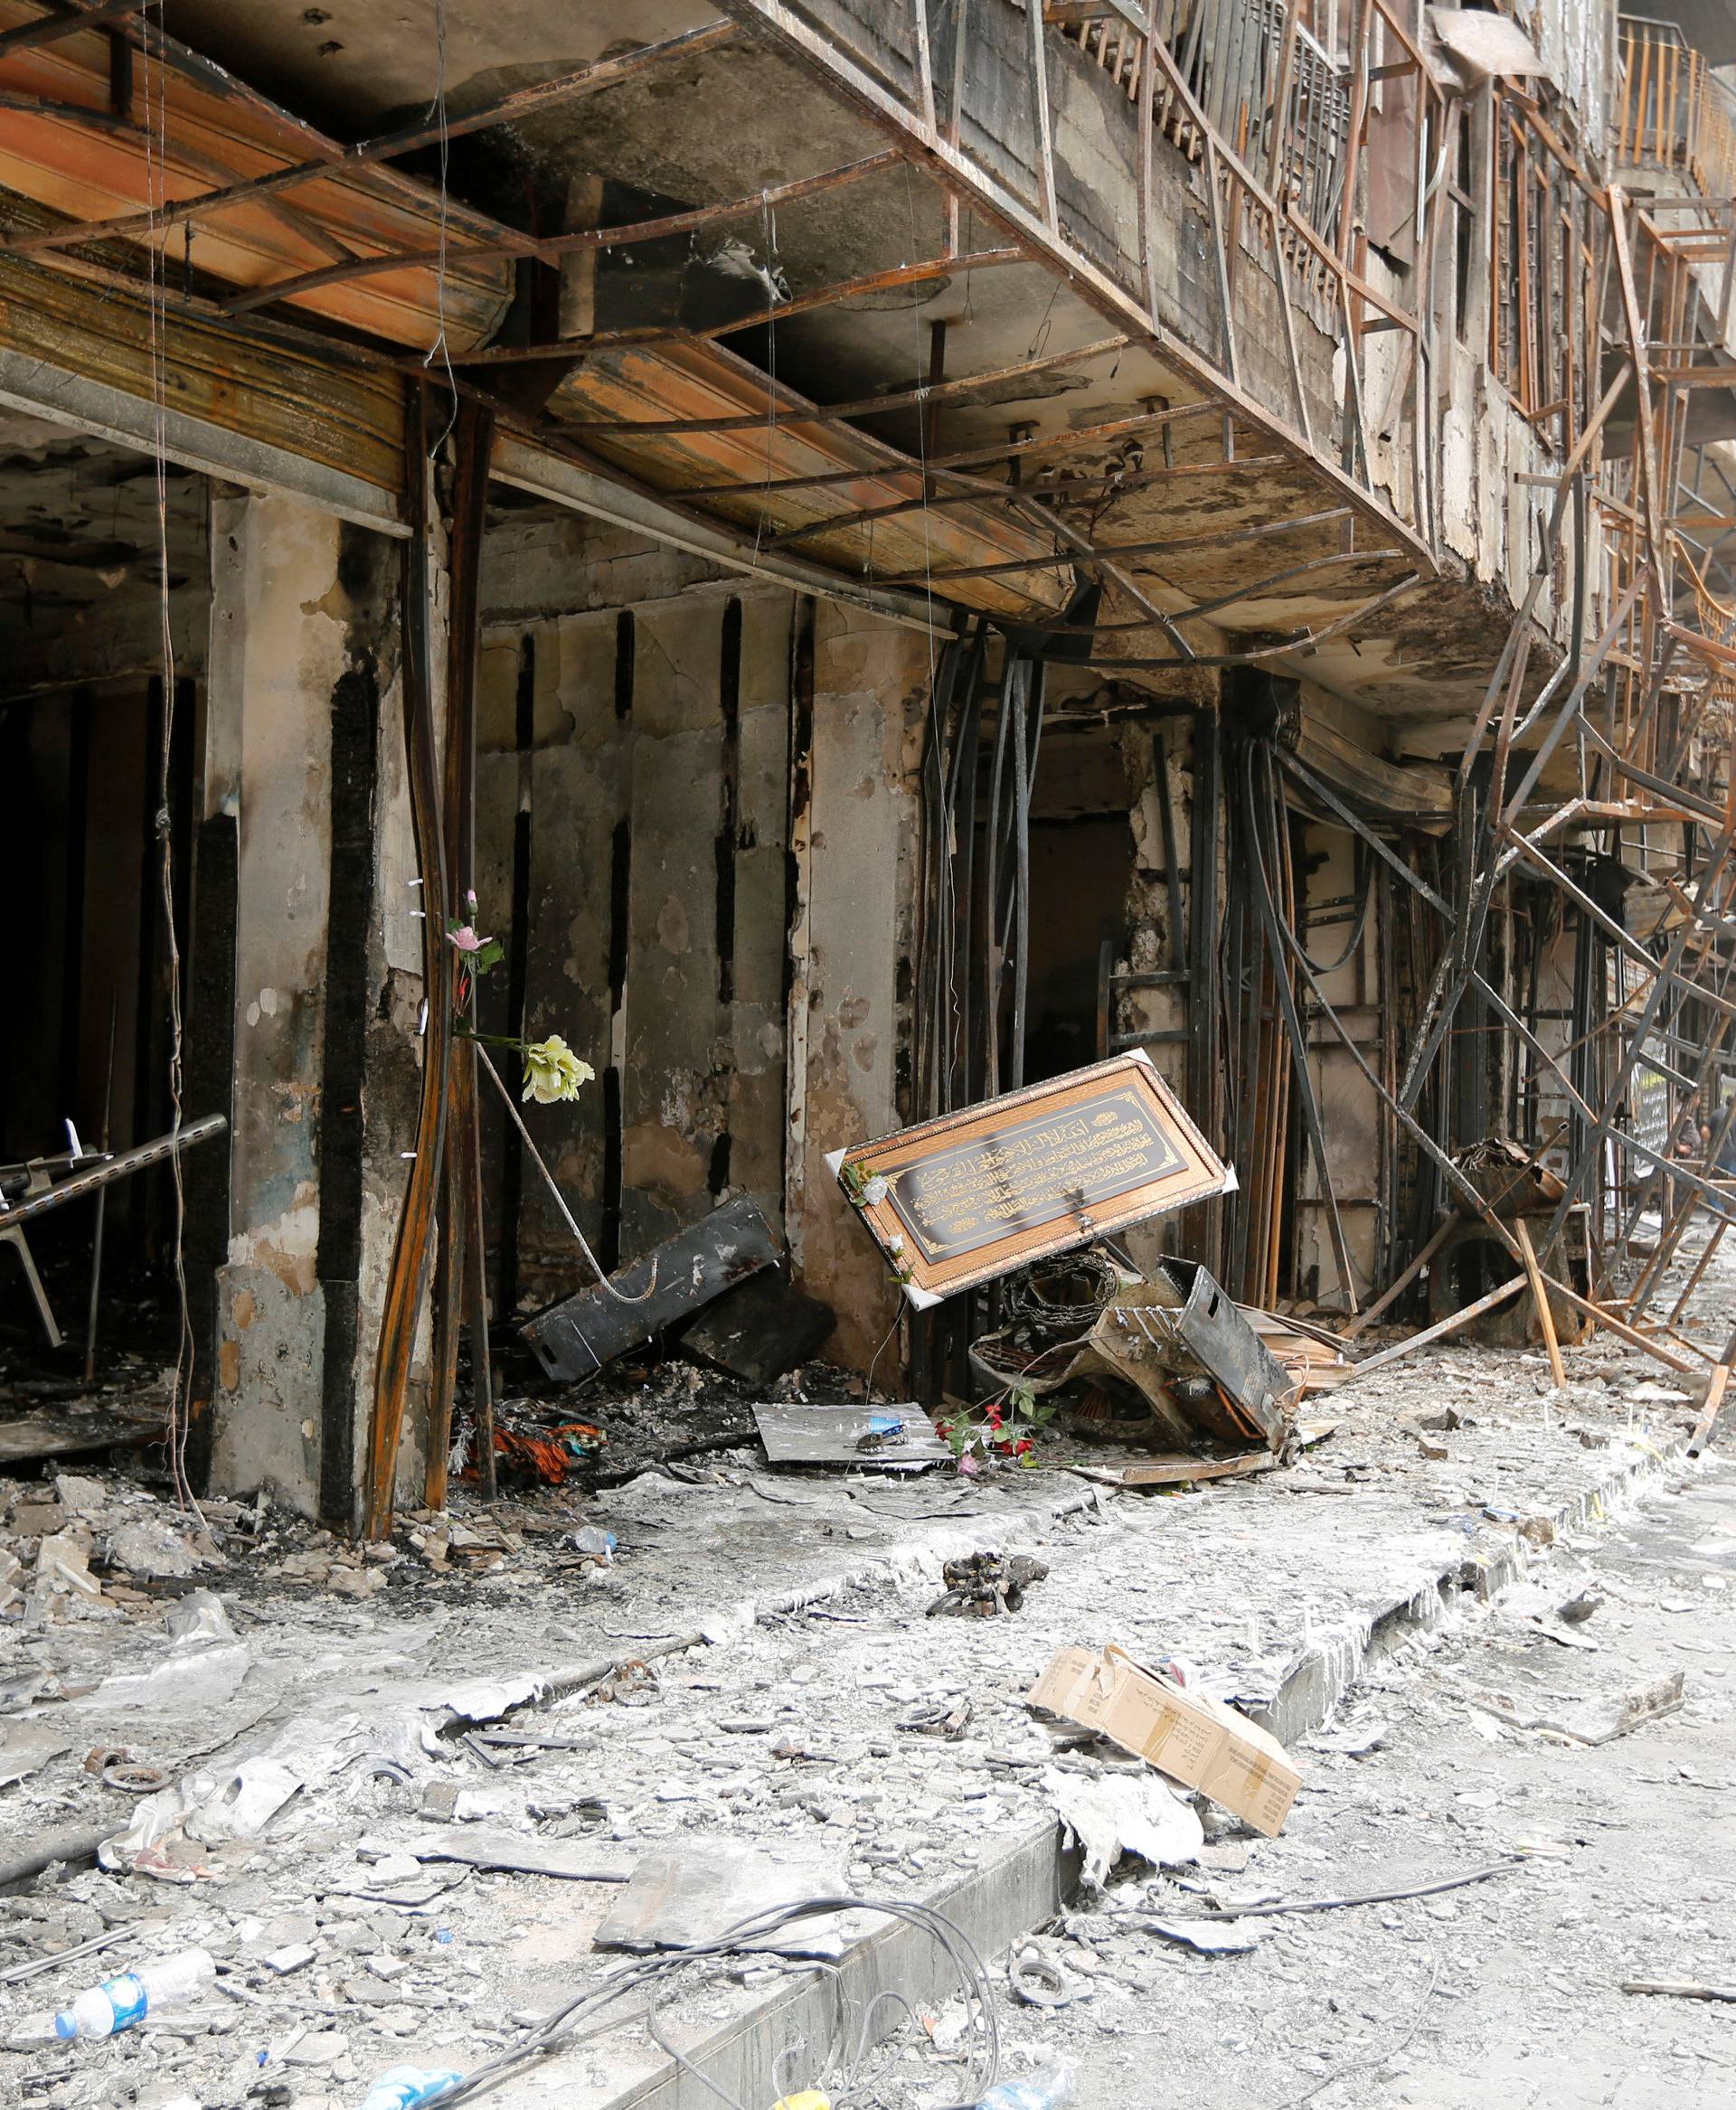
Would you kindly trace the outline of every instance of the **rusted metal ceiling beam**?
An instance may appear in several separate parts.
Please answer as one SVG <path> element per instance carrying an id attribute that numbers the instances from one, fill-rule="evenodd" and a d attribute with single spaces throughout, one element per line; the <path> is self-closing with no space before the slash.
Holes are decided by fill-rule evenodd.
<path id="1" fill-rule="evenodd" d="M 1186 553 L 1197 550 L 1238 546 L 1343 519 L 1349 509 L 1335 507 L 1293 518 L 1262 522 L 1229 530 L 1182 538 L 1102 545 L 1090 549 L 1093 557 L 1103 558 Z M 987 565 L 929 570 L 922 573 L 885 575 L 878 582 L 888 586 L 938 585 L 959 579 L 1040 568 L 1031 560 L 1014 559 Z"/>
<path id="2" fill-rule="evenodd" d="M 83 14 L 69 14 L 45 15 L 36 22 L 22 24 L 0 33 L 0 58 L 17 49 L 41 46 L 104 24 L 112 24 L 137 14 L 148 0 L 104 0 Z"/>
<path id="3" fill-rule="evenodd" d="M 1424 581 L 1424 575 L 1414 570 L 1388 589 L 1318 629 L 1306 628 L 1279 640 L 1221 655 L 1202 655 L 1185 660 L 1168 660 L 1153 656 L 1095 656 L 1090 663 L 1093 668 L 1158 670 L 1193 664 L 1204 668 L 1255 664 L 1307 654 L 1351 629 Z"/>
<path id="4" fill-rule="evenodd" d="M 649 326 L 598 333 L 583 340 L 556 340 L 526 346 L 493 346 L 465 355 L 462 363 L 467 368 L 485 368 L 553 359 L 576 359 L 590 350 L 724 337 L 752 327 L 776 324 L 846 300 L 972 270 L 1030 264 L 1030 259 L 1020 248 L 1000 248 L 894 267 L 824 287 L 704 328 Z M 741 487 L 731 485 L 720 487 L 732 493 Z M 768 487 L 755 482 L 755 491 Z"/>
<path id="5" fill-rule="evenodd" d="M 895 592 L 754 545 L 752 536 L 734 532 L 720 522 L 687 512 L 612 467 L 606 469 L 557 441 L 512 421 L 496 436 L 492 473 L 495 480 L 588 515 L 630 529 L 746 574 L 760 577 L 798 592 L 863 608 L 895 624 L 944 638 L 952 635 L 952 608 L 939 598 Z"/>
<path id="6" fill-rule="evenodd" d="M 1120 352 L 1132 341 L 1119 334 L 1069 350 L 904 391 L 803 410 L 793 421 L 829 422 L 946 402 L 969 401 L 986 389 Z M 740 417 L 637 422 L 613 420 L 571 420 L 564 429 L 587 435 L 668 435 L 753 429 L 764 422 L 761 417 Z"/>
<path id="7" fill-rule="evenodd" d="M 78 128 L 92 130 L 129 141 L 147 161 L 157 146 L 156 134 L 135 118 L 117 112 L 79 104 L 46 101 L 37 98 L 0 90 L 0 111 L 49 118 Z M 324 253 L 340 260 L 339 268 L 355 258 L 355 251 L 329 230 L 284 201 L 268 201 L 267 206 L 281 221 Z M 175 156 L 207 175 L 222 180 L 234 173 L 226 164 L 176 139 Z"/>
<path id="8" fill-rule="evenodd" d="M 1222 418 L 1222 406 L 1208 400 L 1026 440 L 1010 440 L 928 460 L 920 466 L 928 474 L 1028 458 L 1042 454 L 1100 444 L 1161 429 L 1175 422 L 1197 417 Z M 845 479 L 829 474 L 756 484 L 756 490 L 773 492 L 817 487 Z M 693 486 L 673 495 L 684 497 L 702 497 L 735 490 L 737 486 Z"/>
<path id="9" fill-rule="evenodd" d="M 1036 498 L 1043 501 L 1084 491 L 1099 492 L 1113 481 L 1116 495 L 1207 476 L 1232 479 L 1250 471 L 1264 471 L 1290 463 L 1288 455 L 1267 454 L 1121 475 L 1111 469 L 1092 476 L 1061 479 L 1034 486 L 1006 485 L 1002 494 L 1008 501 Z M 778 544 L 788 544 L 818 532 L 822 527 L 860 524 L 927 509 L 949 498 L 958 503 L 960 495 L 980 495 L 984 487 L 980 481 L 973 478 L 968 494 L 928 495 L 855 513 L 835 516 L 823 523 L 808 523 L 781 532 L 771 540 Z"/>
<path id="10" fill-rule="evenodd" d="M 0 253 L 24 253 L 95 239 L 142 237 L 317 178 L 379 164 L 441 141 L 515 122 L 558 104 L 619 84 L 667 61 L 703 55 L 739 34 L 732 22 L 720 20 L 689 32 L 599 61 L 495 99 L 439 125 L 424 122 L 383 133 L 348 147 L 335 145 L 316 157 L 243 181 L 201 197 L 175 202 L 153 211 L 52 231 L 0 246 Z M 538 253 L 534 238 L 524 234 L 506 253 Z M 138 0 L 102 9 L 102 18 L 136 13 Z M 95 18 L 61 23 L 56 33 L 84 26 Z M 0 55 L 9 45 L 0 37 Z"/>
<path id="11" fill-rule="evenodd" d="M 476 260 L 530 255 L 546 263 L 587 251 L 656 240 L 756 213 L 854 184 L 899 164 L 897 151 L 889 150 L 725 203 L 687 210 L 620 226 L 574 231 L 558 237 L 522 238 L 510 243 L 452 242 L 423 251 L 382 253 L 247 289 L 223 304 L 228 314 L 239 315 L 327 286 L 410 268 L 438 268 L 458 258 Z M 594 339 L 558 341 L 570 355 Z M 543 347 L 517 351 L 520 359 L 547 355 Z"/>
<path id="12" fill-rule="evenodd" d="M 807 72 L 839 101 L 898 142 L 909 160 L 986 219 L 1005 229 L 1032 261 L 1062 277 L 1074 296 L 1152 349 L 1169 367 L 1308 466 L 1355 511 L 1403 541 L 1411 560 L 1431 575 L 1438 567 L 1427 538 L 1411 528 L 1345 469 L 1319 452 L 1179 335 L 1164 327 L 1129 290 L 1045 222 L 1043 215 L 998 184 L 955 142 L 916 113 L 781 0 L 720 0 L 721 8 L 768 46 Z M 1215 150 L 1257 203 L 1261 202 L 1258 182 L 1229 147 L 1221 142 Z M 1171 68 L 1171 85 L 1184 105 L 1194 102 L 1185 82 Z M 1153 37 L 1148 50 L 1160 63 L 1168 60 L 1160 41 Z"/>
<path id="13" fill-rule="evenodd" d="M 193 48 L 172 37 L 141 11 L 124 18 L 116 25 L 116 33 L 162 67 L 225 101 L 263 118 L 299 143 L 306 153 L 331 173 L 342 165 L 351 150 Z M 374 173 L 382 183 L 426 209 L 434 194 L 420 181 L 382 162 L 374 165 Z M 467 206 L 466 214 L 472 222 L 486 226 L 502 240 L 519 233 L 506 223 Z M 83 16 L 81 27 L 94 26 L 104 0 L 61 0 L 61 5 Z"/>

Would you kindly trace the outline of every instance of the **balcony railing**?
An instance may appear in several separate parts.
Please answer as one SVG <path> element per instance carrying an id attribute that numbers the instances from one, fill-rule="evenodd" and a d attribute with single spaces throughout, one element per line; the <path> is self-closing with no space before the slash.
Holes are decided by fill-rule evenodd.
<path id="1" fill-rule="evenodd" d="M 1337 242 L 1353 105 L 1350 80 L 1303 24 L 1292 0 L 1153 0 L 1150 26 L 1219 139 L 1330 245 Z M 1063 22 L 1062 31 L 1107 70 L 1132 99 L 1137 97 L 1143 39 L 1123 16 Z M 1188 106 L 1166 81 L 1156 83 L 1153 117 L 1164 133 L 1192 159 L 1202 157 L 1205 142 Z"/>
<path id="2" fill-rule="evenodd" d="M 1728 203 L 1736 197 L 1736 119 L 1730 100 L 1702 54 L 1688 45 L 1676 24 L 1626 15 L 1618 22 L 1621 85 L 1617 99 L 1614 161 L 1618 165 L 1667 169 L 1685 175 L 1704 198 Z"/>

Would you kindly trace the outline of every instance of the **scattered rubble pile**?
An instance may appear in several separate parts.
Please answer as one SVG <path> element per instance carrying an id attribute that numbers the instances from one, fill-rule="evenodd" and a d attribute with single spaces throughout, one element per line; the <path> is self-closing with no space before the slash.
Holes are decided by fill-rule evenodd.
<path id="1" fill-rule="evenodd" d="M 1692 1399 L 1656 1396 L 1638 1359 L 1606 1342 L 1583 1352 L 1570 1395 L 1552 1391 L 1540 1357 L 1443 1351 L 1344 1394 L 1338 1434 L 1301 1469 L 1177 1498 L 1131 1501 L 1070 1474 L 907 1475 L 873 1465 L 771 1467 L 751 1438 L 590 1492 L 531 1485 L 496 1505 L 403 1517 L 392 1540 L 359 1552 L 259 1500 L 184 1515 L 113 1469 L 0 1484 L 15 1673 L 0 1691 L 0 1858 L 35 1887 L 0 1898 L 0 1966 L 49 1961 L 47 1975 L 8 1985 L 0 2026 L 15 2032 L 109 1970 L 201 1948 L 214 1960 L 212 1987 L 107 2043 L 25 2041 L 0 2085 L 53 2110 L 114 2102 L 355 2110 L 372 2079 L 398 2062 L 467 2073 L 521 2041 L 521 2016 L 596 1990 L 611 1966 L 596 1937 L 635 1873 L 671 1850 L 689 1867 L 808 1847 L 803 1893 L 935 1897 L 1061 1817 L 1104 1871 L 1130 1853 L 1182 1871 L 1245 1845 L 1225 1804 L 1196 1800 L 1066 1709 L 1033 1715 L 1031 1689 L 1055 1650 L 1113 1642 L 1201 1704 L 1270 1708 L 1305 1660 L 1440 1568 L 1534 1558 L 1560 1537 L 1562 1496 L 1653 1452 Z M 934 2032 L 889 2052 L 913 2092 L 964 2100 L 944 2010 Z M 636 2018 L 561 2064 L 562 2085 L 630 2076 L 656 2054 Z M 746 1959 L 690 1992 L 703 2014 L 742 2011 L 776 1966 Z M 1188 1954 L 1246 1940 L 1244 1926 L 1198 1924 L 1194 1894 L 1167 1885 L 1147 1917 L 1187 1926 Z M 641 1398 L 647 1423 L 703 1395 L 671 1364 Z M 1515 1720 L 1539 1719 L 1597 1738 L 1616 1720 L 1516 1704 Z M 1563 1652 L 1577 1630 L 1564 1587 L 1537 1611 Z M 1043 1995 L 1040 1960 L 1015 1954 L 1006 1985 L 1016 2000 Z M 970 1620 L 925 1619 L 939 1590 Z M 1673 1701 L 1637 1693 L 1628 1715 Z M 112 1935 L 90 1959 L 54 1960 Z"/>

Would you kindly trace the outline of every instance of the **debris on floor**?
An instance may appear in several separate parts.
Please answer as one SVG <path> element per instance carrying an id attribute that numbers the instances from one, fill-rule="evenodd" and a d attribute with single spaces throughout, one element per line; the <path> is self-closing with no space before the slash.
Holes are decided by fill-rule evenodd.
<path id="1" fill-rule="evenodd" d="M 926 1607 L 928 1615 L 986 1616 L 1019 1611 L 1027 1590 L 1048 1577 L 1047 1564 L 1028 1555 L 1004 1556 L 995 1552 L 981 1552 L 944 1563 L 942 1577 L 947 1590 Z"/>
<path id="2" fill-rule="evenodd" d="M 819 1355 L 835 1329 L 837 1318 L 830 1305 L 794 1287 L 780 1269 L 768 1268 L 718 1296 L 680 1335 L 684 1351 L 761 1389 Z"/>
<path id="3" fill-rule="evenodd" d="M 1301 1784 L 1301 1776 L 1278 1738 L 1189 1682 L 1177 1664 L 1148 1669 L 1113 1644 L 1099 1651 L 1071 1646 L 1058 1651 L 1026 1697 L 1031 1707 L 1095 1730 L 1183 1785 L 1195 1788 L 1269 1837 L 1280 1832 Z"/>

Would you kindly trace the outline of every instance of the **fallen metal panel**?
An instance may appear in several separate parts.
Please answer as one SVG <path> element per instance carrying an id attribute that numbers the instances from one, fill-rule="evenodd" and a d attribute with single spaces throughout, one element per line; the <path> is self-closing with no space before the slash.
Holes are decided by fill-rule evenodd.
<path id="1" fill-rule="evenodd" d="M 755 1385 L 766 1385 L 815 1356 L 836 1326 L 833 1307 L 792 1287 L 780 1274 L 768 1272 L 721 1296 L 682 1336 L 684 1347 Z"/>
<path id="2" fill-rule="evenodd" d="M 618 1296 L 597 1286 L 561 1301 L 524 1323 L 520 1330 L 549 1375 L 562 1381 L 578 1382 L 617 1356 L 646 1341 L 778 1258 L 772 1235 L 756 1206 L 745 1197 L 733 1200 L 610 1278 Z"/>
<path id="3" fill-rule="evenodd" d="M 1167 1271 L 1186 1286 L 1186 1302 L 1172 1321 L 1175 1333 L 1230 1398 L 1253 1419 L 1259 1431 L 1275 1448 L 1284 1436 L 1285 1422 L 1281 1406 L 1295 1391 L 1290 1379 L 1236 1305 L 1203 1265 L 1171 1259 L 1163 1263 Z"/>
<path id="4" fill-rule="evenodd" d="M 778 1465 L 829 1464 L 859 1466 L 905 1465 L 945 1461 L 952 1455 L 928 1415 L 913 1404 L 838 1406 L 769 1403 L 754 1406 L 753 1414 L 769 1462 Z"/>

